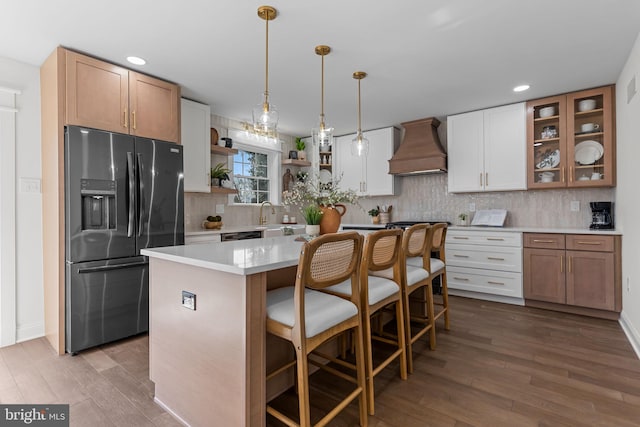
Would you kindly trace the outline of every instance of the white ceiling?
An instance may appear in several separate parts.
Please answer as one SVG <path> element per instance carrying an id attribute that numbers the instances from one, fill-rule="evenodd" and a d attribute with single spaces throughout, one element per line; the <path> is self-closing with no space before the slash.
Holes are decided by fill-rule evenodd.
<path id="1" fill-rule="evenodd" d="M 279 15 L 270 25 L 270 98 L 280 112 L 280 132 L 300 136 L 308 136 L 320 113 L 320 57 L 313 52 L 317 44 L 328 44 L 333 50 L 325 59 L 325 112 L 328 124 L 336 127 L 336 135 L 355 131 L 357 116 L 357 84 L 351 74 L 359 69 L 369 74 L 362 82 L 362 128 L 372 129 L 430 116 L 441 116 L 612 83 L 616 80 L 640 30 L 640 0 L 413 0 L 381 1 L 361 0 L 263 0 L 278 9 Z M 262 2 L 239 0 L 3 0 L 0 10 L 0 55 L 39 66 L 59 44 L 181 84 L 183 96 L 210 104 L 213 114 L 250 122 L 252 107 L 259 102 L 264 89 L 265 23 L 255 13 Z M 130 55 L 145 57 L 147 65 L 140 67 L 126 64 L 125 57 Z M 516 95 L 511 89 L 522 82 L 532 85 L 529 91 Z"/>

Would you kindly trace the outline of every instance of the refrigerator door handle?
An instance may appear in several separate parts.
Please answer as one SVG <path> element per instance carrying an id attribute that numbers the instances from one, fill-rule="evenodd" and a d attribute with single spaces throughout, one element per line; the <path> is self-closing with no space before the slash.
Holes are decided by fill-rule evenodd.
<path id="1" fill-rule="evenodd" d="M 133 156 L 133 152 L 127 152 L 127 178 L 129 190 L 129 207 L 128 212 L 127 233 L 127 237 L 132 237 L 134 233 L 135 215 L 135 178 Z"/>
<path id="2" fill-rule="evenodd" d="M 143 262 L 137 262 L 121 264 L 103 266 L 95 267 L 91 267 L 78 269 L 79 274 L 99 272 L 103 271 L 107 271 L 119 269 L 143 266 L 147 265 L 147 262 L 141 261 Z"/>
<path id="3" fill-rule="evenodd" d="M 141 153 L 137 153 L 137 163 L 138 173 L 137 177 L 138 183 L 139 210 L 138 223 L 138 237 L 142 236 L 143 232 L 143 219 L 145 215 L 145 206 L 146 200 L 144 194 L 144 181 L 143 183 L 144 172 L 143 157 Z"/>

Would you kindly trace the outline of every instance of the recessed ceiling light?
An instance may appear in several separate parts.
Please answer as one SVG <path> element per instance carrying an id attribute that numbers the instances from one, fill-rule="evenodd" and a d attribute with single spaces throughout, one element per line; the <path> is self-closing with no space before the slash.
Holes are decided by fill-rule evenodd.
<path id="1" fill-rule="evenodd" d="M 524 85 L 520 85 L 513 88 L 513 91 L 516 92 L 521 92 L 529 89 L 530 87 L 529 85 L 525 84 Z"/>
<path id="2" fill-rule="evenodd" d="M 128 62 L 129 62 L 136 65 L 145 65 L 147 61 L 139 57 L 133 56 L 129 56 L 126 58 Z"/>

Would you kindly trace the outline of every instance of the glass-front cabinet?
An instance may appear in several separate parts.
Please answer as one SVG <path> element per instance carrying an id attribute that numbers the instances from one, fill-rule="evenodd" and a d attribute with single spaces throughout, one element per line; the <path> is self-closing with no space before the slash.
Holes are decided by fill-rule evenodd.
<path id="1" fill-rule="evenodd" d="M 615 186 L 615 151 L 613 106 L 614 86 L 607 86 L 598 88 L 530 101 L 527 104 L 527 112 L 528 188 L 596 187 Z"/>

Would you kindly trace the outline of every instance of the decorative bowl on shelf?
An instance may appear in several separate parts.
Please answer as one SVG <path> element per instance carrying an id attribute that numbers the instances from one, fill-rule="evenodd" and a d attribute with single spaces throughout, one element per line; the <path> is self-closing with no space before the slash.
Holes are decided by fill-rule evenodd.
<path id="1" fill-rule="evenodd" d="M 212 222 L 210 221 L 204 221 L 203 224 L 204 228 L 207 229 L 221 229 L 221 228 L 223 224 L 221 221 Z"/>
<path id="2" fill-rule="evenodd" d="M 594 99 L 584 99 L 578 102 L 578 109 L 581 113 L 582 112 L 590 111 L 596 108 L 596 100 Z"/>
<path id="3" fill-rule="evenodd" d="M 555 113 L 555 107 L 553 106 L 546 106 L 548 107 L 544 107 L 539 110 L 539 117 L 544 118 L 553 116 Z"/>

